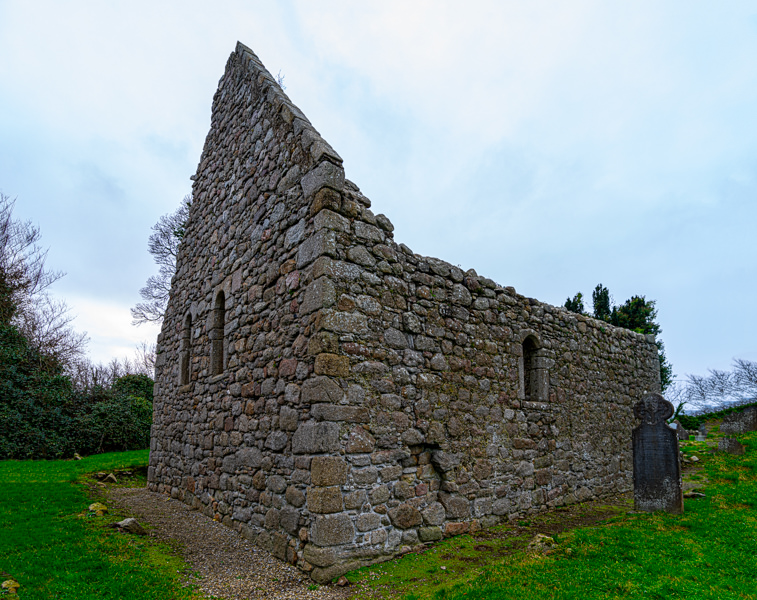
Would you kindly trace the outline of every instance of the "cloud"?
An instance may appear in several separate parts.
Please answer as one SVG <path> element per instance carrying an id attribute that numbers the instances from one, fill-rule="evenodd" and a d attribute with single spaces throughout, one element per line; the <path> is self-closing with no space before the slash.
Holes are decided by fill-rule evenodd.
<path id="1" fill-rule="evenodd" d="M 150 228 L 160 215 L 174 210 L 188 189 L 209 126 L 211 101 L 226 60 L 237 39 L 251 46 L 273 73 L 284 72 L 288 94 L 344 158 L 347 174 L 396 225 L 396 239 L 421 253 L 438 256 L 558 305 L 581 288 L 586 295 L 600 280 L 621 300 L 638 293 L 656 299 L 672 364 L 685 373 L 729 365 L 732 350 L 748 348 L 755 330 L 738 324 L 755 291 L 750 224 L 755 222 L 757 99 L 757 10 L 750 3 L 608 3 L 597 0 L 559 1 L 446 1 L 228 1 L 222 9 L 198 1 L 150 3 L 138 0 L 127 5 L 85 2 L 0 3 L 0 56 L 12 58 L 0 62 L 0 189 L 19 198 L 18 215 L 40 224 L 52 267 L 70 273 L 55 288 L 60 295 L 102 306 L 93 312 L 111 315 L 85 327 L 112 339 L 101 346 L 120 352 L 130 345 L 128 308 L 154 268 L 145 247 Z M 741 303 L 717 314 L 721 329 L 692 327 L 718 303 L 712 297 L 733 298 Z"/>
<path id="2" fill-rule="evenodd" d="M 145 324 L 138 328 L 131 325 L 129 306 L 97 298 L 68 295 L 65 299 L 75 317 L 73 324 L 77 331 L 85 331 L 89 334 L 88 354 L 94 363 L 107 363 L 113 358 L 133 358 L 137 346 L 142 342 L 153 343 L 160 331 L 160 326 Z"/>
<path id="3" fill-rule="evenodd" d="M 462 14 L 452 2 L 398 2 L 364 3 L 345 11 L 343 2 L 297 4 L 299 19 L 309 25 L 310 42 L 317 56 L 365 82 L 375 99 L 396 107 L 398 114 L 409 111 L 415 126 L 435 128 L 434 137 L 473 161 L 503 141 L 558 156 L 568 153 L 598 157 L 607 172 L 598 184 L 605 186 L 623 184 L 648 174 L 656 176 L 650 187 L 666 172 L 699 161 L 706 164 L 732 149 L 729 141 L 739 120 L 712 108 L 741 99 L 733 108 L 748 121 L 755 122 L 749 109 L 755 97 L 752 72 L 755 41 L 753 36 L 734 45 L 726 30 L 734 24 L 734 14 L 726 11 L 665 10 L 650 2 L 611 6 L 601 2 L 556 3 L 474 2 Z M 703 38 L 709 34 L 706 61 L 699 50 Z M 683 17 L 688 28 L 675 27 Z M 754 142 L 743 140 L 750 149 Z"/>

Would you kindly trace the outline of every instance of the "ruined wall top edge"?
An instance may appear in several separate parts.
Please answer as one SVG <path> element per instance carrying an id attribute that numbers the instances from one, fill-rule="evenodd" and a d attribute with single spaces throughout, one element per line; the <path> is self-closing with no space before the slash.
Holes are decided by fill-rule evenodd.
<path id="1" fill-rule="evenodd" d="M 320 134 L 305 115 L 291 100 L 286 94 L 275 77 L 269 72 L 254 51 L 238 40 L 235 50 L 230 56 L 230 60 L 236 56 L 256 80 L 264 79 L 267 87 L 267 101 L 276 108 L 286 122 L 291 123 L 297 119 L 297 130 L 307 129 L 310 154 L 315 165 L 324 160 L 343 166 L 343 159 Z M 405 243 L 397 243 L 398 247 L 410 260 L 429 264 L 433 270 L 441 269 L 447 271 L 455 270 L 463 272 L 467 276 L 476 277 L 483 286 L 508 295 L 521 301 L 553 311 L 568 312 L 564 307 L 554 305 L 520 294 L 511 286 L 503 286 L 490 279 L 477 274 L 474 269 L 462 270 L 443 260 L 414 253 Z M 640 334 L 630 330 L 614 326 L 588 315 L 571 313 L 570 317 L 593 328 L 608 330 L 617 335 L 633 337 L 654 345 L 656 337 L 652 334 Z M 372 202 L 361 193 L 357 185 L 345 178 L 345 187 L 357 193 L 368 208 Z M 377 215 L 385 218 L 388 224 L 388 237 L 393 237 L 391 231 L 394 227 L 384 215 Z"/>

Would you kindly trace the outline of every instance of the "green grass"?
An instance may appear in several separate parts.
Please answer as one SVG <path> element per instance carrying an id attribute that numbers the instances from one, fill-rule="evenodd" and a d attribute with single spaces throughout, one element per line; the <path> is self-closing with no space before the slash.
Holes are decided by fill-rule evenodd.
<path id="1" fill-rule="evenodd" d="M 422 553 L 350 573 L 356 598 L 391 597 L 409 600 L 540 599 L 684 598 L 757 600 L 757 432 L 740 437 L 747 447 L 746 456 L 712 455 L 706 442 L 686 442 L 684 454 L 701 458 L 688 478 L 704 485 L 705 498 L 687 500 L 684 515 L 633 513 L 631 505 L 575 507 L 529 518 L 513 525 L 445 540 Z M 146 465 L 148 454 L 144 451 L 93 456 L 80 461 L 0 461 L 0 579 L 12 578 L 20 582 L 19 599 L 195 599 L 195 593 L 179 584 L 178 572 L 187 567 L 166 548 L 150 540 L 119 534 L 103 526 L 117 516 L 87 517 L 87 506 L 98 497 L 90 495 L 86 473 L 119 470 Z M 525 553 L 525 545 L 539 530 L 548 531 L 567 517 L 591 517 L 591 511 L 601 515 L 601 522 L 555 535 L 556 549 L 547 555 Z"/>
<path id="2" fill-rule="evenodd" d="M 116 516 L 94 517 L 87 515 L 87 508 L 91 502 L 105 498 L 88 495 L 89 487 L 84 484 L 85 474 L 98 471 L 111 471 L 147 465 L 148 450 L 92 456 L 79 461 L 1 461 L 0 467 L 0 580 L 11 578 L 19 582 L 18 597 L 23 600 L 31 599 L 122 600 L 151 598 L 170 599 L 190 599 L 196 597 L 191 590 L 181 587 L 177 572 L 186 566 L 163 547 L 151 540 L 117 533 L 104 527 L 105 523 L 115 520 Z"/>
<path id="3" fill-rule="evenodd" d="M 616 598 L 757 599 L 757 432 L 740 437 L 747 447 L 746 456 L 712 454 L 706 442 L 685 444 L 684 453 L 700 457 L 696 474 L 706 498 L 686 499 L 684 515 L 633 513 L 631 505 L 618 507 L 616 514 L 592 526 L 568 530 L 555 536 L 557 548 L 547 555 L 529 554 L 524 550 L 524 536 L 529 539 L 560 516 L 560 511 L 531 519 L 521 527 L 501 527 L 497 538 L 484 532 L 446 540 L 421 554 L 407 555 L 401 559 L 352 572 L 347 576 L 357 586 L 356 598 L 394 597 L 408 600 L 437 599 L 451 600 L 612 599 Z"/>
<path id="4" fill-rule="evenodd" d="M 748 408 L 757 406 L 757 403 L 749 403 L 712 412 L 705 412 L 694 416 L 683 414 L 678 416 L 678 420 L 686 430 L 697 430 L 702 423 L 707 423 L 716 420 L 721 419 L 726 416 L 737 412 L 741 412 Z"/>

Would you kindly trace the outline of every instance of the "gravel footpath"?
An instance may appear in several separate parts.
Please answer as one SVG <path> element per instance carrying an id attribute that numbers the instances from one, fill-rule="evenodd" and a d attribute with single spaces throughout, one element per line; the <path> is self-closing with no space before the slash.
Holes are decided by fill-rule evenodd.
<path id="1" fill-rule="evenodd" d="M 271 600 L 297 599 L 302 600 L 345 599 L 350 595 L 348 589 L 322 585 L 315 589 L 307 589 L 314 584 L 304 573 L 252 544 L 235 531 L 178 501 L 142 488 L 113 488 L 107 490 L 111 503 L 151 527 L 149 535 L 170 543 L 201 578 L 186 575 L 185 584 L 196 584 L 205 595 L 228 600 L 242 600 L 264 598 Z"/>

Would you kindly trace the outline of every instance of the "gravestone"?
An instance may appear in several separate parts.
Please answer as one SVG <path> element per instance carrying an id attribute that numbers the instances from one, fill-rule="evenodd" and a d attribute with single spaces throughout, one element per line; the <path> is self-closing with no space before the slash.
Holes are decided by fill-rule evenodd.
<path id="1" fill-rule="evenodd" d="M 687 441 L 689 437 L 689 433 L 676 419 L 673 423 L 675 429 L 679 440 Z"/>
<path id="2" fill-rule="evenodd" d="M 683 513 L 683 501 L 678 439 L 677 433 L 667 425 L 666 421 L 673 413 L 673 405 L 660 394 L 652 393 L 644 396 L 634 407 L 634 415 L 642 422 L 632 432 L 633 450 L 634 505 L 636 510 L 651 512 L 659 510 L 672 513 Z"/>
<path id="3" fill-rule="evenodd" d="M 707 429 L 706 424 L 702 423 L 699 427 L 698 431 L 695 434 L 695 440 L 698 441 L 705 441 L 707 437 Z"/>
<path id="4" fill-rule="evenodd" d="M 741 455 L 745 454 L 745 447 L 740 442 L 733 438 L 720 438 L 718 445 L 718 451 L 727 453 L 735 455 Z"/>
<path id="5" fill-rule="evenodd" d="M 751 431 L 757 431 L 757 407 L 750 407 L 743 411 L 731 414 L 724 417 L 723 421 L 720 427 L 720 432 L 724 434 L 736 434 L 745 433 Z"/>

